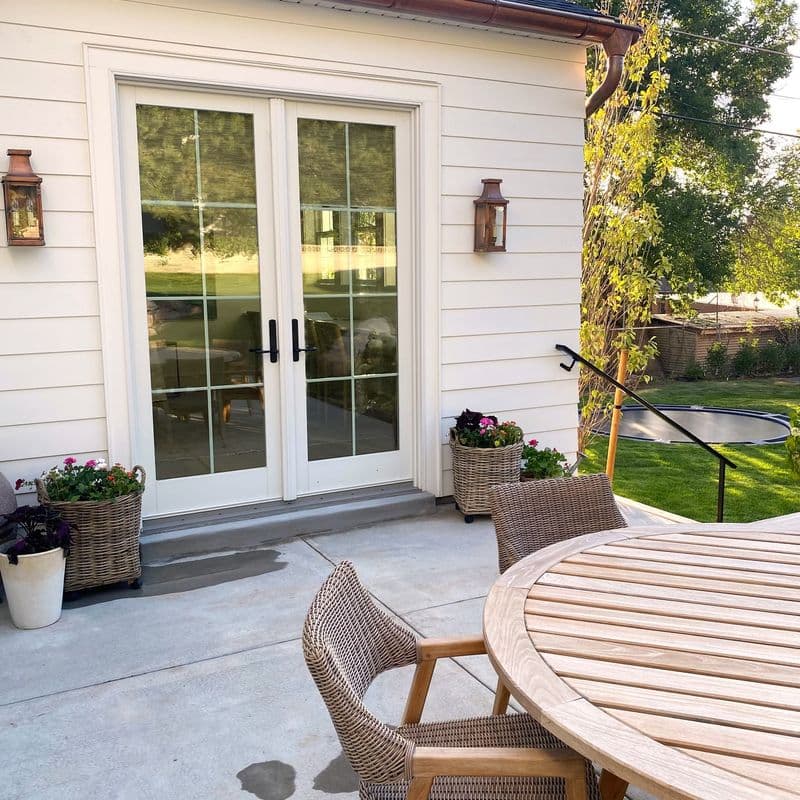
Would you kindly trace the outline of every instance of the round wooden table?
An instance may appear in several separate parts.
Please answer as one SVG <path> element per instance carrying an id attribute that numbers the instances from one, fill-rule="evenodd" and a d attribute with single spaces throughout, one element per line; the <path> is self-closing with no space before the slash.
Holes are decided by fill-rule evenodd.
<path id="1" fill-rule="evenodd" d="M 542 725 L 603 768 L 601 790 L 604 800 L 621 799 L 629 782 L 661 798 L 709 800 L 781 800 L 800 797 L 800 534 L 761 525 L 701 524 L 622 529 L 583 536 L 545 548 L 509 569 L 493 586 L 484 609 L 484 632 L 490 659 L 513 695 Z"/>

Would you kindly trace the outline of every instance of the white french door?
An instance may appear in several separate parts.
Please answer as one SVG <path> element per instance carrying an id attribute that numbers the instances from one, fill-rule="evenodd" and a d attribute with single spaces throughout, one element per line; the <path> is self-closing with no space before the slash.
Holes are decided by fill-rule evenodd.
<path id="1" fill-rule="evenodd" d="M 286 103 L 286 122 L 289 171 L 289 195 L 299 200 L 292 233 L 293 318 L 304 320 L 305 347 L 304 364 L 293 373 L 295 396 L 304 399 L 305 422 L 296 428 L 298 494 L 393 482 L 411 478 L 411 297 L 410 128 L 407 114 L 312 104 Z"/>
<path id="2" fill-rule="evenodd" d="M 411 295 L 410 126 L 405 113 L 294 103 L 281 100 L 126 86 L 121 87 L 120 125 L 126 230 L 126 267 L 130 348 L 130 418 L 134 456 L 150 474 L 145 514 L 162 515 L 411 479 Z"/>

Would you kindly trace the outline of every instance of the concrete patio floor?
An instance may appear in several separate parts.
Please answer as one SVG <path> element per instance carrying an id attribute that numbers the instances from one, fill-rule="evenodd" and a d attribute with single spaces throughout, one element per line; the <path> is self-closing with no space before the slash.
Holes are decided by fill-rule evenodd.
<path id="1" fill-rule="evenodd" d="M 376 599 L 424 637 L 480 631 L 483 598 L 497 575 L 493 525 L 485 518 L 467 526 L 449 506 L 434 515 L 286 542 L 252 553 L 221 555 L 209 570 L 217 577 L 199 579 L 177 564 L 163 566 L 161 576 L 142 595 L 68 605 L 59 624 L 37 631 L 19 631 L 12 627 L 5 603 L 0 608 L 0 668 L 4 677 L 0 711 L 0 750 L 3 754 L 2 800 L 215 800 L 254 797 L 271 800 L 355 797 L 355 778 L 344 759 L 325 708 L 304 666 L 299 641 L 304 616 L 315 591 L 336 562 L 349 558 Z M 489 714 L 496 677 L 485 656 L 443 662 L 437 667 L 424 720 Z M 383 720 L 398 722 L 411 676 L 410 668 L 386 674 L 370 689 L 367 702 Z M 622 503 L 631 523 L 670 522 L 669 517 L 652 517 L 646 509 Z"/>

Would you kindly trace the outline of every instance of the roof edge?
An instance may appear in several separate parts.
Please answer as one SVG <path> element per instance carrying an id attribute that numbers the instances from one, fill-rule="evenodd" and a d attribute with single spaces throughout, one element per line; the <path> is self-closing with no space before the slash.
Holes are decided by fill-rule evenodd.
<path id="1" fill-rule="evenodd" d="M 638 26 L 626 25 L 611 17 L 582 15 L 579 11 L 573 12 L 556 9 L 541 8 L 513 0 L 344 0 L 349 4 L 394 11 L 402 13 L 446 19 L 487 26 L 557 36 L 589 43 L 605 44 L 621 33 L 626 33 L 625 38 L 632 44 L 638 40 L 642 32 Z"/>

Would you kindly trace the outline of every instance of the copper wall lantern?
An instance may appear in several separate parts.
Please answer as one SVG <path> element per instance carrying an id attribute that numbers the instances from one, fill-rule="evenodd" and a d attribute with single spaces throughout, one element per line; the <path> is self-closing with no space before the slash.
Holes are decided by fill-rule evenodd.
<path id="1" fill-rule="evenodd" d="M 31 150 L 23 149 L 10 149 L 6 152 L 10 158 L 8 172 L 2 179 L 8 246 L 41 246 L 45 244 L 44 235 L 41 190 L 42 179 L 32 171 L 30 160 Z"/>
<path id="2" fill-rule="evenodd" d="M 483 179 L 483 191 L 481 196 L 474 201 L 475 207 L 475 233 L 474 252 L 506 252 L 506 233 L 508 200 L 503 197 L 500 190 L 501 179 Z"/>

